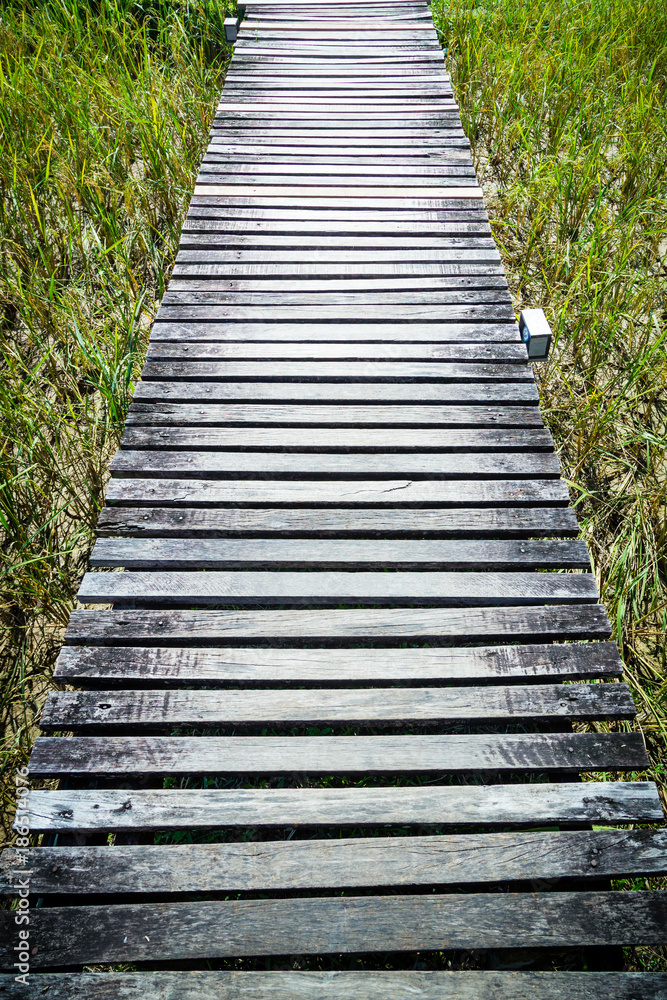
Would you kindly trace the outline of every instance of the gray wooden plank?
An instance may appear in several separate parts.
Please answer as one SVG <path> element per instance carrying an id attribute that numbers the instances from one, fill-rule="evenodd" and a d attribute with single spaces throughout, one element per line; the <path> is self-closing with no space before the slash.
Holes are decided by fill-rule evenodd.
<path id="1" fill-rule="evenodd" d="M 463 262 L 496 263 L 501 259 L 496 248 L 463 250 L 459 249 L 414 249 L 399 247 L 398 249 L 348 250 L 320 250 L 317 254 L 317 260 L 313 261 L 312 251 L 296 249 L 245 249 L 241 256 L 238 250 L 180 250 L 176 259 L 176 264 L 221 264 L 235 262 L 254 263 L 287 262 L 291 264 L 313 264 L 317 267 L 324 263 L 379 264 L 386 262 L 449 262 L 455 265 Z M 452 274 L 465 273 L 452 269 Z"/>
<path id="2" fill-rule="evenodd" d="M 319 361 L 315 362 L 283 361 L 236 361 L 168 362 L 147 361 L 142 372 L 142 380 L 185 379 L 189 380 L 276 379 L 286 378 L 323 380 L 328 378 L 353 379 L 365 381 L 419 379 L 456 382 L 484 382 L 499 380 L 505 383 L 533 382 L 532 368 L 527 365 L 508 365 L 501 363 L 484 364 L 447 362 Z"/>
<path id="3" fill-rule="evenodd" d="M 181 1000 L 313 1000 L 363 1000 L 380 995 L 388 1000 L 455 1000 L 639 1000 L 663 1000 L 667 990 L 667 973 L 570 972 L 498 972 L 467 970 L 463 972 L 275 972 L 183 971 L 179 972 L 31 973 L 30 980 L 37 995 L 48 992 L 50 1000 Z M 9 1000 L 25 997 L 25 987 L 7 975 L 0 977 L 0 992 Z"/>
<path id="4" fill-rule="evenodd" d="M 480 194 L 469 197 L 426 193 L 413 196 L 390 195 L 389 189 L 379 191 L 377 195 L 370 194 L 370 190 L 362 196 L 351 196 L 348 189 L 340 189 L 340 194 L 334 198 L 323 192 L 319 194 L 299 194 L 296 188 L 285 188 L 283 193 L 278 190 L 275 194 L 267 193 L 267 188 L 245 195 L 236 190 L 214 193 L 210 190 L 201 193 L 195 190 L 194 196 L 210 201 L 212 206 L 224 201 L 226 205 L 245 207 L 273 207 L 296 208 L 301 205 L 306 208 L 332 209 L 338 207 L 355 210 L 376 209 L 401 209 L 428 210 L 466 208 L 478 201 L 481 207 Z"/>
<path id="5" fill-rule="evenodd" d="M 348 404 L 349 412 L 341 412 L 332 422 L 336 424 L 356 422 L 355 417 L 364 415 L 378 425 L 422 422 L 426 425 L 455 425 L 462 422 L 462 411 L 467 403 L 467 422 L 478 425 L 495 426 L 494 415 L 501 407 L 516 408 L 516 412 L 504 413 L 497 419 L 511 426 L 521 426 L 522 411 L 539 402 L 535 383 L 482 383 L 476 384 L 450 383 L 389 382 L 383 383 L 274 381 L 259 382 L 145 381 L 137 384 L 131 411 L 134 415 L 140 403 L 229 404 L 226 411 L 237 422 L 263 422 L 261 412 L 266 412 L 268 421 L 279 419 L 286 423 L 312 423 L 317 409 L 326 409 L 305 404 L 332 403 L 343 411 Z M 218 407 L 209 413 L 200 407 L 192 407 L 189 422 L 205 423 L 220 419 L 224 410 Z M 403 413 L 398 405 L 392 409 L 351 404 L 414 403 L 427 404 L 463 404 L 457 413 L 454 407 L 448 412 L 446 406 L 406 406 Z M 289 414 L 279 403 L 302 404 Z M 487 408 L 487 414 L 477 416 L 470 412 L 475 406 Z M 535 406 L 535 415 L 532 424 L 542 426 L 541 415 Z M 270 403 L 277 405 L 264 407 L 253 405 L 241 409 L 240 402 L 251 404 Z"/>
<path id="6" fill-rule="evenodd" d="M 381 451 L 388 455 L 398 450 L 436 450 L 440 452 L 513 452 L 553 452 L 553 440 L 548 428 L 438 429 L 393 428 L 390 437 L 381 428 L 285 428 L 263 427 L 227 428 L 181 428 L 127 427 L 123 435 L 122 444 L 123 449 L 182 449 L 200 452 L 232 449 L 289 450 L 324 453 L 331 451 Z"/>
<path id="7" fill-rule="evenodd" d="M 38 950 L 30 957 L 35 968 L 61 967 L 76 964 L 118 963 L 251 955 L 338 953 L 551 946 L 561 947 L 664 944 L 667 933 L 667 892 L 553 892 L 414 895 L 239 900 L 42 908 L 31 912 L 31 941 Z M 10 969 L 14 958 L 13 913 L 0 912 L 0 963 Z"/>
<path id="8" fill-rule="evenodd" d="M 270 179 L 268 183 L 285 182 L 284 178 L 320 178 L 324 180 L 334 178 L 338 181 L 372 183 L 381 178 L 383 183 L 396 183 L 396 179 L 419 178 L 421 182 L 425 177 L 438 184 L 444 177 L 459 184 L 462 178 L 467 180 L 476 176 L 472 164 L 453 163 L 427 164 L 411 164 L 407 158 L 404 165 L 396 166 L 384 165 L 380 157 L 365 165 L 353 162 L 347 164 L 329 163 L 318 161 L 313 164 L 294 161 L 282 162 L 236 162 L 212 153 L 206 156 L 200 166 L 199 183 L 206 183 L 209 179 L 216 184 L 220 178 L 224 182 L 242 177 L 245 183 L 263 183 L 262 178 Z"/>
<path id="9" fill-rule="evenodd" d="M 376 568 L 463 570 L 590 569 L 590 558 L 584 541 L 468 540 L 441 540 L 267 539 L 169 539 L 165 538 L 123 539 L 98 538 L 89 560 L 90 567 L 120 567 L 143 570 L 274 568 L 280 567 L 298 569 L 306 566 L 333 569 L 357 567 Z"/>
<path id="10" fill-rule="evenodd" d="M 297 399 L 293 385 L 286 385 L 280 394 L 278 385 L 267 383 L 260 387 L 236 386 L 236 397 L 290 396 L 291 403 L 213 403 L 220 398 L 221 387 L 205 385 L 202 393 L 190 384 L 158 383 L 139 384 L 126 419 L 126 428 L 140 425 L 200 427 L 232 425 L 279 426 L 351 427 L 376 426 L 462 428 L 543 428 L 542 416 L 537 406 L 515 404 L 538 403 L 535 387 L 522 387 L 517 400 L 501 386 L 487 386 L 488 394 L 469 393 L 464 401 L 479 405 L 405 405 L 406 393 L 398 400 L 402 405 L 361 405 L 348 402 L 360 395 L 360 388 L 338 384 L 334 387 L 311 384 L 301 385 Z M 326 397 L 332 399 L 342 397 L 337 405 L 312 405 L 304 400 Z M 391 398 L 391 392 L 367 393 L 368 386 L 363 386 L 363 394 L 382 399 Z M 168 402 L 180 397 L 191 402 Z M 225 399 L 230 387 L 223 386 Z M 167 402 L 151 402 L 156 399 L 166 399 Z M 382 390 L 396 387 L 375 386 Z M 425 386 L 417 386 L 421 394 Z"/>
<path id="11" fill-rule="evenodd" d="M 356 271 L 363 265 L 352 265 L 351 276 L 344 273 L 347 266 L 325 265 L 339 273 L 310 278 L 306 275 L 293 280 L 289 278 L 286 265 L 259 265 L 214 265 L 224 273 L 210 274 L 208 265 L 185 265 L 193 274 L 175 274 L 163 298 L 163 308 L 209 306 L 214 309 L 224 307 L 233 310 L 269 308 L 284 311 L 291 308 L 308 308 L 315 302 L 317 309 L 351 309 L 369 307 L 374 310 L 378 319 L 383 312 L 385 320 L 395 304 L 412 308 L 464 306 L 485 303 L 511 308 L 511 298 L 504 279 L 500 276 L 455 278 L 428 275 L 423 277 L 393 275 L 360 277 Z M 269 272 L 264 275 L 249 275 L 247 271 L 260 268 Z M 419 265 L 408 265 L 409 271 Z M 434 265 L 444 269 L 449 265 Z"/>
<path id="12" fill-rule="evenodd" d="M 428 322 L 442 323 L 471 322 L 516 322 L 512 307 L 505 304 L 428 304 L 392 303 L 391 307 L 370 301 L 353 304 L 322 304 L 281 306 L 243 305 L 197 305 L 190 302 L 186 305 L 161 305 L 158 314 L 158 321 L 163 322 L 284 322 L 386 322 L 390 319 L 397 323 Z"/>
<path id="13" fill-rule="evenodd" d="M 399 140 L 386 145 L 373 142 L 369 149 L 363 144 L 346 145 L 340 142 L 331 145 L 314 142 L 300 141 L 294 146 L 290 139 L 275 141 L 264 138 L 257 143 L 251 138 L 247 140 L 231 137 L 228 142 L 223 136 L 211 135 L 207 155 L 214 157 L 237 159 L 247 156 L 258 157 L 263 150 L 272 161 L 287 162 L 287 157 L 300 161 L 327 163 L 377 161 L 380 157 L 390 164 L 404 161 L 417 163 L 432 162 L 471 163 L 470 149 L 465 140 L 457 139 L 447 140 L 439 144 L 409 145 Z M 480 206 L 475 206 L 468 211 L 483 211 Z"/>
<path id="14" fill-rule="evenodd" d="M 275 774 L 298 772 L 303 774 L 472 773 L 479 770 L 503 773 L 591 772 L 644 770 L 649 764 L 641 733 L 534 733 L 530 734 L 474 735 L 327 736 L 199 737 L 133 736 L 37 737 L 28 766 L 32 777 L 50 777 L 68 774 L 126 775 Z"/>
<path id="15" fill-rule="evenodd" d="M 568 505 L 569 497 L 565 484 L 559 480 L 468 481 L 352 480 L 226 480 L 111 479 L 106 494 L 106 504 L 189 507 L 245 504 L 268 505 L 275 504 L 298 505 L 347 505 L 398 506 L 418 504 L 436 504 L 440 506 L 549 506 Z"/>
<path id="16" fill-rule="evenodd" d="M 212 649 L 144 647 L 88 647 L 66 646 L 61 649 L 54 672 L 54 680 L 71 684 L 153 684 L 292 683 L 316 685 L 348 682 L 382 684 L 410 681 L 459 683 L 465 681 L 485 682 L 494 681 L 575 679 L 622 676 L 623 668 L 615 642 L 516 645 L 514 646 L 390 649 L 314 649 L 276 647 L 258 649 L 228 648 Z"/>
<path id="17" fill-rule="evenodd" d="M 357 210 L 345 207 L 313 208 L 303 205 L 299 209 L 292 206 L 245 206 L 208 198 L 191 198 L 188 216 L 184 224 L 202 225 L 201 220 L 231 229 L 235 227 L 250 231 L 272 226 L 279 231 L 300 232 L 304 226 L 310 231 L 325 231 L 326 227 L 337 227 L 337 231 L 386 232 L 390 229 L 396 232 L 447 232 L 450 225 L 488 225 L 488 215 L 481 206 L 474 204 L 432 209 L 390 208 L 385 205 L 378 209 L 370 208 L 361 213 Z M 253 149 L 269 149 L 269 144 L 259 145 Z M 244 149 L 247 144 L 239 143 L 234 149 Z M 309 150 L 318 147 L 306 146 Z"/>
<path id="18" fill-rule="evenodd" d="M 367 341 L 373 342 L 378 350 L 407 350 L 454 350 L 446 345 L 462 346 L 467 343 L 473 351 L 487 344 L 516 344 L 521 340 L 516 322 L 495 323 L 409 324 L 391 323 L 326 325 L 302 323 L 209 323 L 195 322 L 167 323 L 155 321 L 152 328 L 149 349 L 152 357 L 171 350 L 207 350 L 207 344 L 239 343 L 248 344 L 262 343 L 261 351 L 286 342 L 292 345 L 317 344 L 339 345 L 344 342 L 344 348 L 333 346 L 335 350 L 362 351 Z"/>
<path id="19" fill-rule="evenodd" d="M 241 535 L 328 537 L 334 535 L 393 536 L 491 538 L 574 537 L 579 533 L 575 513 L 568 507 L 554 508 L 537 507 L 496 509 L 474 508 L 464 509 L 394 508 L 379 510 L 284 508 L 172 509 L 156 507 L 104 507 L 98 521 L 98 536 L 213 538 Z"/>
<path id="20" fill-rule="evenodd" d="M 617 683 L 580 683 L 520 686 L 378 688 L 282 690 L 239 690 L 235 689 L 190 691 L 116 690 L 49 692 L 40 719 L 41 729 L 71 729 L 131 726 L 134 731 L 164 727 L 323 723 L 337 725 L 355 723 L 441 722 L 455 720 L 474 722 L 558 719 L 577 720 L 634 718 L 637 712 L 627 684 Z"/>
<path id="21" fill-rule="evenodd" d="M 378 186 L 365 188 L 345 186 L 331 187 L 315 185 L 309 187 L 292 185 L 276 186 L 262 185 L 196 184 L 194 194 L 201 197 L 229 199 L 238 203 L 279 204 L 288 204 L 295 199 L 302 200 L 306 205 L 327 206 L 340 202 L 350 207 L 364 209 L 366 200 L 371 207 L 381 207 L 384 199 L 391 205 L 398 206 L 404 198 L 407 207 L 437 207 L 450 203 L 482 200 L 482 190 L 476 187 L 439 187 L 417 186 L 404 189 Z"/>
<path id="22" fill-rule="evenodd" d="M 377 786 L 338 788 L 254 789 L 67 790 L 32 790 L 28 807 L 31 830 L 63 830 L 201 829 L 267 826 L 286 827 L 336 825 L 370 826 L 381 823 L 438 825 L 469 824 L 489 826 L 502 824 L 662 822 L 664 812 L 655 784 L 646 782 L 589 782 L 476 785 Z"/>
<path id="23" fill-rule="evenodd" d="M 433 23 L 429 24 L 426 18 L 423 22 L 409 25 L 393 23 L 392 19 L 373 20 L 372 16 L 357 20 L 349 17 L 341 17 L 337 19 L 321 18 L 316 21 L 307 20 L 298 21 L 287 15 L 284 20 L 270 19 L 255 20 L 254 15 L 249 15 L 242 22 L 242 31 L 249 34 L 260 31 L 270 35 L 276 32 L 284 32 L 291 35 L 295 30 L 298 34 L 316 32 L 342 32 L 344 37 L 353 31 L 355 37 L 363 37 L 364 33 L 394 34 L 399 37 L 420 39 L 425 36 L 437 37 Z"/>
<path id="24" fill-rule="evenodd" d="M 471 837 L 466 835 L 275 841 L 174 845 L 34 848 L 28 851 L 27 864 L 32 869 L 31 888 L 35 893 L 91 894 L 103 887 L 104 894 L 158 892 L 165 895 L 173 893 L 260 891 L 371 886 L 462 885 L 545 879 L 590 878 L 664 874 L 667 870 L 667 831 L 594 831 L 486 833 Z M 0 889 L 7 893 L 15 882 L 13 871 L 17 864 L 17 852 L 9 849 L 0 856 Z"/>
<path id="25" fill-rule="evenodd" d="M 289 605 L 310 604 L 327 606 L 351 603 L 358 605 L 396 604 L 401 602 L 461 608 L 506 605 L 526 605 L 548 603 L 574 604 L 598 601 L 597 585 L 592 574 L 526 572 L 424 571 L 375 572 L 362 570 L 351 572 L 338 571 L 282 572 L 260 571 L 165 571 L 157 568 L 153 571 L 86 572 L 79 587 L 78 598 L 82 604 L 137 602 L 169 607 L 188 605 Z"/>
<path id="26" fill-rule="evenodd" d="M 609 639 L 611 629 L 603 605 L 548 605 L 535 607 L 445 608 L 411 608 L 242 611 L 195 610 L 167 611 L 97 611 L 73 610 L 64 639 L 71 644 L 204 646 L 271 638 L 326 641 L 375 640 L 392 645 L 410 640 L 427 639 L 438 642 L 522 642 L 576 639 Z"/>
<path id="27" fill-rule="evenodd" d="M 281 147 L 288 146 L 295 152 L 301 147 L 310 149 L 319 145 L 324 155 L 328 155 L 335 150 L 365 150 L 365 156 L 382 149 L 401 150 L 400 155 L 408 155 L 405 151 L 411 148 L 420 150 L 414 155 L 424 155 L 424 150 L 443 151 L 451 149 L 469 151 L 471 146 L 468 138 L 457 130 L 447 131 L 422 128 L 418 146 L 413 142 L 416 137 L 405 130 L 381 129 L 354 129 L 348 126 L 345 130 L 337 133 L 330 130 L 273 128 L 262 130 L 255 128 L 230 128 L 211 129 L 209 149 L 232 147 L 249 146 L 255 148 L 276 146 Z M 427 207 L 455 210 L 458 205 L 422 206 Z M 483 210 L 481 203 L 460 208 Z M 399 205 L 385 206 L 396 211 Z M 406 205 L 405 210 L 411 207 Z"/>
<path id="28" fill-rule="evenodd" d="M 253 233 L 225 232 L 224 220 L 220 222 L 218 231 L 203 231 L 193 219 L 188 230 L 181 234 L 180 244 L 181 248 L 205 250 L 209 248 L 219 249 L 227 247 L 237 249 L 264 247 L 268 249 L 298 247 L 315 249 L 322 248 L 350 248 L 354 245 L 368 249 L 397 246 L 463 249 L 489 246 L 492 239 L 474 232 L 467 236 L 445 236 L 419 237 L 348 235 L 325 235 L 314 233 L 296 235 L 271 232 Z"/>
<path id="29" fill-rule="evenodd" d="M 452 453 L 428 452 L 383 453 L 371 452 L 332 453 L 292 452 L 158 450 L 139 449 L 135 451 L 125 449 L 116 453 L 111 465 L 112 475 L 120 478 L 209 479 L 245 476 L 272 478 L 302 476 L 333 479 L 344 477 L 406 477 L 437 479 L 554 479 L 560 476 L 560 463 L 557 454 L 544 452 L 515 454 L 502 452 Z"/>

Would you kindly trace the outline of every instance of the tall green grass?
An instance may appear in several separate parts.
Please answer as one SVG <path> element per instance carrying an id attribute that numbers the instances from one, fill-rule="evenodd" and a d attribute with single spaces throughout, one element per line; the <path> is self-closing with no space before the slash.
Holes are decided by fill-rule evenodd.
<path id="1" fill-rule="evenodd" d="M 3 772 L 28 752 L 35 713 L 76 594 L 106 480 L 108 458 L 115 448 L 135 378 L 142 364 L 148 326 L 162 295 L 177 244 L 181 222 L 230 52 L 224 43 L 225 0 L 99 0 L 89 3 L 73 0 L 11 1 L 0 8 L 0 544 L 0 653 L 4 677 L 1 706 L 4 718 Z"/>
<path id="2" fill-rule="evenodd" d="M 667 617 L 666 536 L 667 464 L 666 458 L 667 370 L 665 310 L 667 234 L 667 6 L 640 0 L 434 0 L 435 19 L 447 50 L 450 71 L 517 308 L 542 305 L 556 334 L 550 362 L 536 366 L 544 414 L 553 431 L 606 604 L 623 654 L 654 764 L 653 776 L 667 788 L 667 677 L 665 671 L 665 641 Z"/>

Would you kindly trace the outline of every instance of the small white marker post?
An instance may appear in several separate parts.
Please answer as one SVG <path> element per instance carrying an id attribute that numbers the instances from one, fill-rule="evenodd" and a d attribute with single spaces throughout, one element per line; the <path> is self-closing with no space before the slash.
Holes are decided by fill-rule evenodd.
<path id="1" fill-rule="evenodd" d="M 547 360 L 552 339 L 552 332 L 543 310 L 536 308 L 523 310 L 520 314 L 519 330 L 522 340 L 527 346 L 529 360 L 534 361 Z"/>

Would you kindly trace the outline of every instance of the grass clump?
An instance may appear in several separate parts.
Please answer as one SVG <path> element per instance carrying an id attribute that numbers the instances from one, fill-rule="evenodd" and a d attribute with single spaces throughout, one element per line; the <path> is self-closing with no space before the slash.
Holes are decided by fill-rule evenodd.
<path id="1" fill-rule="evenodd" d="M 608 612 L 621 648 L 655 766 L 653 775 L 665 790 L 667 783 L 667 679 L 665 673 L 665 636 L 667 617 L 666 459 L 667 369 L 665 311 L 667 234 L 667 8 L 641 0 L 537 0 L 529 5 L 517 0 L 435 0 L 435 20 L 447 48 L 450 71 L 517 309 L 542 305 L 554 329 L 555 343 L 549 363 L 536 366 L 544 415 L 554 434 Z"/>
<path id="2" fill-rule="evenodd" d="M 4 679 L 1 705 L 4 714 L 3 773 L 27 755 L 34 718 L 83 571 L 106 479 L 108 458 L 114 451 L 147 340 L 147 330 L 162 295 L 178 241 L 180 227 L 231 50 L 224 44 L 225 3 L 187 0 L 102 0 L 88 5 L 71 0 L 13 0 L 0 10 L 0 545 L 0 654 Z M 4 814 L 10 815 L 11 787 L 7 786 Z"/>

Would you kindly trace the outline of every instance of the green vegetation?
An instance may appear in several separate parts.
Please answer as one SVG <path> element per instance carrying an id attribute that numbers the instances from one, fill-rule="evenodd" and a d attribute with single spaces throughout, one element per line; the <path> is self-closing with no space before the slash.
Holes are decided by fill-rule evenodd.
<path id="1" fill-rule="evenodd" d="M 665 313 L 667 234 L 667 8 L 642 0 L 516 0 L 435 0 L 435 19 L 448 52 L 448 64 L 517 308 L 540 305 L 546 310 L 556 336 L 549 364 L 536 366 L 545 416 L 555 436 L 604 599 L 613 622 L 655 766 L 652 776 L 667 788 L 667 678 L 665 672 L 665 633 L 667 617 L 666 455 L 667 367 Z"/>
<path id="2" fill-rule="evenodd" d="M 163 291 L 177 244 L 180 227 L 230 52 L 224 43 L 225 4 L 212 0 L 99 0 L 91 4 L 70 0 L 9 0 L 0 10 L 0 429 L 0 528 L 2 551 L 0 574 L 0 661 L 5 678 L 1 703 L 5 720 L 3 768 L 27 757 L 33 720 L 73 603 L 106 481 L 108 459 L 115 448 L 134 378 L 142 363 L 148 327 Z"/>
<path id="3" fill-rule="evenodd" d="M 228 55 L 223 40 L 224 5 L 208 0 L 99 0 L 89 5 L 70 0 L 9 0 L 0 10 L 0 303 L 0 410 L 1 652 L 4 659 L 5 765 L 27 758 L 35 715 L 83 571 L 111 455 L 145 346 L 147 328 L 162 293 Z M 665 259 L 667 252 L 667 7 L 635 0 L 434 0 L 435 14 L 517 307 L 543 305 L 557 337 L 549 364 L 538 367 L 544 410 L 557 441 L 608 610 L 612 616 L 654 762 L 652 777 L 667 788 L 666 555 Z"/>

